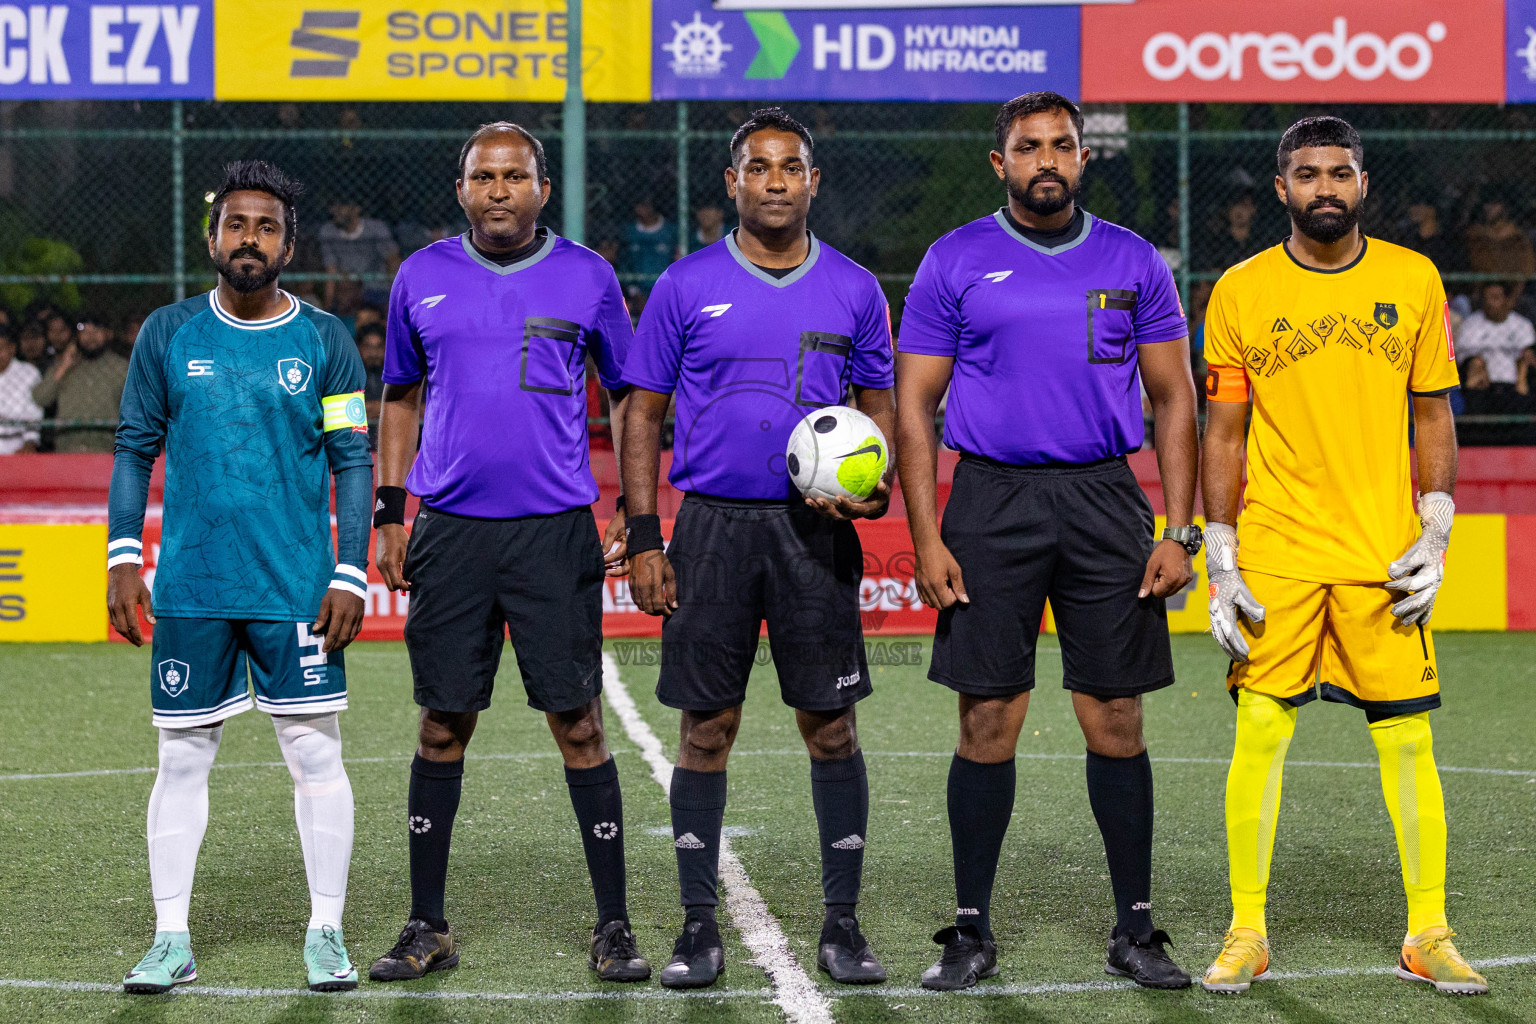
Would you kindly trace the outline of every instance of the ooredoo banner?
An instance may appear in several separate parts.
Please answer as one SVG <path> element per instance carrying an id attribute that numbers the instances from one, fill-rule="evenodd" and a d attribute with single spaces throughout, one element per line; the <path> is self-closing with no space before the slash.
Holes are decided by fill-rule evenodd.
<path id="1" fill-rule="evenodd" d="M 1208 0 L 1142 0 L 1130 6 L 1082 8 L 1083 100 L 1091 102 L 1242 101 L 1289 102 L 1498 103 L 1505 97 L 1504 0 L 1391 0 L 1270 0 L 1264 3 L 1213 3 Z"/>

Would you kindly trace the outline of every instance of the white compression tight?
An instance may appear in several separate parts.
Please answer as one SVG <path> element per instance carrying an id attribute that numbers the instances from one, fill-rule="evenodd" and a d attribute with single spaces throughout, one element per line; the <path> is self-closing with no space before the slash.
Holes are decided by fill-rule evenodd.
<path id="1" fill-rule="evenodd" d="M 283 756 L 294 781 L 295 817 L 300 838 L 311 899 L 310 929 L 328 925 L 340 929 L 354 835 L 354 805 L 352 789 L 342 762 L 338 718 L 335 712 L 316 716 L 276 716 L 272 719 Z"/>
<path id="2" fill-rule="evenodd" d="M 159 730 L 159 768 L 149 801 L 147 825 L 149 862 L 157 932 L 188 932 L 189 906 L 198 853 L 208 822 L 208 777 L 222 736 L 222 725 L 206 728 Z"/>

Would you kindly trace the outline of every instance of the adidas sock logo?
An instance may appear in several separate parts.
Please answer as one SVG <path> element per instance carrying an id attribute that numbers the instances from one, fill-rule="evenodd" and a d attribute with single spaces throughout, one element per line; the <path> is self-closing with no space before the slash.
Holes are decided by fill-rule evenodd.
<path id="1" fill-rule="evenodd" d="M 698 850 L 705 848 L 705 843 L 701 842 L 692 832 L 687 832 L 675 839 L 675 847 L 682 849 Z"/>
<path id="2" fill-rule="evenodd" d="M 834 849 L 851 851 L 864 849 L 865 845 L 864 840 L 859 836 L 855 834 L 833 842 L 831 845 Z"/>

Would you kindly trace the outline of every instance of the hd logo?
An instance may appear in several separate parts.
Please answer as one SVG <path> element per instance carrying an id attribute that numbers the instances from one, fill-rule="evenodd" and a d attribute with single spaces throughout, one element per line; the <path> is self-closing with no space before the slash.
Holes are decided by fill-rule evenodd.
<path id="1" fill-rule="evenodd" d="M 320 30 L 357 30 L 360 20 L 360 11 L 322 10 L 308 10 L 303 12 L 300 27 L 294 30 L 290 39 L 291 48 L 327 56 L 323 58 L 309 57 L 295 57 L 291 63 L 290 78 L 346 78 L 352 62 L 358 57 L 361 47 L 360 41 L 324 34 Z"/>

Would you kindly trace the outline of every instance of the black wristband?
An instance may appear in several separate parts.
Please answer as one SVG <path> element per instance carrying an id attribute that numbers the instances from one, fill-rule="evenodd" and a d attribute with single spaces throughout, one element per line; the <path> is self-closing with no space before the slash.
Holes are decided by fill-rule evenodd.
<path id="1" fill-rule="evenodd" d="M 615 513 L 626 513 L 626 498 L 622 493 L 617 496 L 615 504 Z"/>
<path id="2" fill-rule="evenodd" d="M 386 525 L 403 525 L 405 521 L 405 512 L 407 493 L 404 488 L 398 487 L 381 486 L 376 489 L 376 498 L 373 517 L 373 526 L 377 528 Z"/>
<path id="3" fill-rule="evenodd" d="M 625 522 L 627 555 L 631 558 L 640 553 L 647 551 L 665 549 L 661 531 L 659 515 L 650 515 L 627 515 Z"/>

